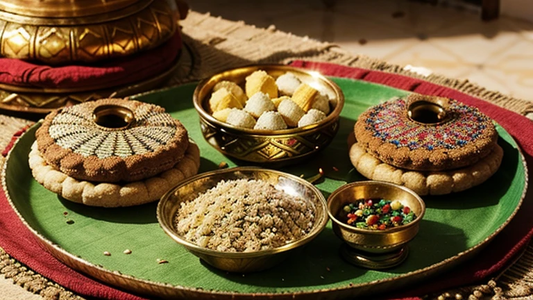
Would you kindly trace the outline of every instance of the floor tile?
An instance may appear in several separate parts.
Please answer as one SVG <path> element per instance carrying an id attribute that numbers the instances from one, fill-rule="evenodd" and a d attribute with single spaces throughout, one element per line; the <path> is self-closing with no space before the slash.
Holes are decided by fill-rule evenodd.
<path id="1" fill-rule="evenodd" d="M 533 23 L 502 16 L 495 20 L 487 22 L 481 20 L 480 10 L 435 5 L 411 0 L 380 0 L 364 1 L 342 0 L 295 0 L 291 1 L 271 0 L 196 0 L 189 3 L 192 9 L 235 21 L 243 21 L 248 24 L 263 27 L 274 25 L 276 29 L 297 35 L 335 44 L 350 52 L 367 56 L 403 66 L 408 66 L 445 76 L 468 80 L 491 90 L 497 90 L 512 96 L 533 101 Z"/>

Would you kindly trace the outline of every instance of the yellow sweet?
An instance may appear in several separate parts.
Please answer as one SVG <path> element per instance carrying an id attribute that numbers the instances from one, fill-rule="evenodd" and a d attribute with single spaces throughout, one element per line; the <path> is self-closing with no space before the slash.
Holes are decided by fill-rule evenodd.
<path id="1" fill-rule="evenodd" d="M 274 104 L 276 108 L 277 110 L 279 106 L 282 101 L 288 99 L 290 100 L 291 98 L 288 96 L 282 96 L 280 97 L 271 99 L 271 100 Z"/>
<path id="2" fill-rule="evenodd" d="M 213 88 L 213 92 L 215 92 L 223 88 L 225 88 L 228 92 L 232 94 L 240 101 L 242 106 L 244 106 L 247 100 L 247 97 L 244 92 L 242 88 L 234 82 L 225 80 L 217 83 Z"/>
<path id="3" fill-rule="evenodd" d="M 220 110 L 213 113 L 212 116 L 216 119 L 222 122 L 226 122 L 227 118 L 229 114 L 232 109 L 233 108 L 226 108 L 221 110 Z"/>
<path id="4" fill-rule="evenodd" d="M 238 108 L 242 110 L 243 106 L 239 100 L 231 93 L 225 88 L 221 88 L 214 92 L 209 100 L 209 104 L 210 108 L 213 113 L 222 110 L 226 108 Z"/>
<path id="5" fill-rule="evenodd" d="M 317 90 L 307 84 L 303 83 L 295 90 L 295 91 L 292 97 L 292 100 L 297 104 L 306 112 L 310 110 L 313 106 L 317 96 L 319 94 Z"/>
<path id="6" fill-rule="evenodd" d="M 252 97 L 252 96 L 258 92 L 262 92 L 269 95 L 270 99 L 277 98 L 278 96 L 278 88 L 274 79 L 274 78 L 262 70 L 258 70 L 246 77 L 245 92 L 248 98 Z"/>

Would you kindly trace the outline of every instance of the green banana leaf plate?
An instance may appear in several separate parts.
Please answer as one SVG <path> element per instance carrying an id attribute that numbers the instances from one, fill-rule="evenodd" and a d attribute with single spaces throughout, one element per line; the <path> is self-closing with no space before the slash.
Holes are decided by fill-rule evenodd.
<path id="1" fill-rule="evenodd" d="M 237 274 L 224 272 L 210 267 L 169 238 L 160 227 L 156 218 L 156 203 L 135 207 L 114 209 L 89 207 L 62 199 L 35 181 L 28 166 L 28 155 L 38 123 L 19 139 L 6 161 L 5 178 L 6 191 L 13 207 L 26 225 L 52 254 L 69 266 L 108 284 L 140 295 L 163 297 L 234 299 L 254 297 L 287 299 L 312 297 L 333 298 L 374 294 L 392 291 L 419 282 L 469 259 L 492 240 L 509 222 L 519 209 L 527 187 L 525 162 L 519 148 L 511 136 L 498 125 L 499 142 L 505 153 L 501 167 L 494 176 L 481 185 L 460 193 L 443 196 L 424 197 L 427 209 L 418 234 L 409 245 L 409 256 L 400 266 L 385 270 L 369 270 L 354 266 L 344 261 L 338 253 L 342 243 L 333 233 L 330 222 L 317 238 L 276 267 L 259 273 Z M 282 171 L 310 178 L 322 168 L 326 176 L 315 185 L 327 196 L 344 183 L 365 179 L 354 170 L 349 160 L 347 139 L 359 114 L 369 107 L 394 97 L 406 95 L 406 91 L 375 84 L 343 78 L 331 78 L 342 88 L 346 99 L 337 136 L 329 146 L 312 159 L 301 165 L 284 167 Z M 224 156 L 210 146 L 202 137 L 198 116 L 192 104 L 192 95 L 196 84 L 189 84 L 137 95 L 133 98 L 160 105 L 182 122 L 201 149 L 201 172 L 217 169 L 222 161 L 230 167 L 240 164 Z"/>

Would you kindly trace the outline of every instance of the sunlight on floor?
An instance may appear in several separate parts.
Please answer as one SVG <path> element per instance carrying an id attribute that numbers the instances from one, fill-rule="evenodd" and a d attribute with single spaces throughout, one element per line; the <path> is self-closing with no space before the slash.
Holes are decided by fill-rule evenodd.
<path id="1" fill-rule="evenodd" d="M 466 79 L 489 90 L 497 91 L 518 98 L 533 101 L 533 24 L 522 20 L 501 16 L 496 20 L 485 22 L 481 20 L 479 12 L 469 9 L 461 9 L 405 0 L 377 0 L 369 1 L 331 0 L 297 0 L 293 1 L 265 0 L 248 1 L 244 0 L 196 0 L 190 3 L 192 9 L 199 12 L 209 12 L 213 15 L 262 27 L 273 25 L 279 30 L 335 44 L 353 53 L 361 54 L 418 70 L 461 79 Z"/>

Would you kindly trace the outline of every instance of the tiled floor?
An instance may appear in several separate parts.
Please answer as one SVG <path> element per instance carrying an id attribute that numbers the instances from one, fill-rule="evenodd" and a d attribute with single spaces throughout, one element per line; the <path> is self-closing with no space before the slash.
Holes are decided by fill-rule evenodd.
<path id="1" fill-rule="evenodd" d="M 490 90 L 494 90 L 518 98 L 533 101 L 533 23 L 502 16 L 493 21 L 485 22 L 481 20 L 480 11 L 473 8 L 446 7 L 442 5 L 433 5 L 419 1 L 397 0 L 257 0 L 253 1 L 241 0 L 195 0 L 189 2 L 192 9 L 199 12 L 209 12 L 213 15 L 236 21 L 241 20 L 248 24 L 263 27 L 273 25 L 279 30 L 339 45 L 347 50 L 403 66 L 412 66 L 424 71 L 461 79 L 466 79 Z"/>

